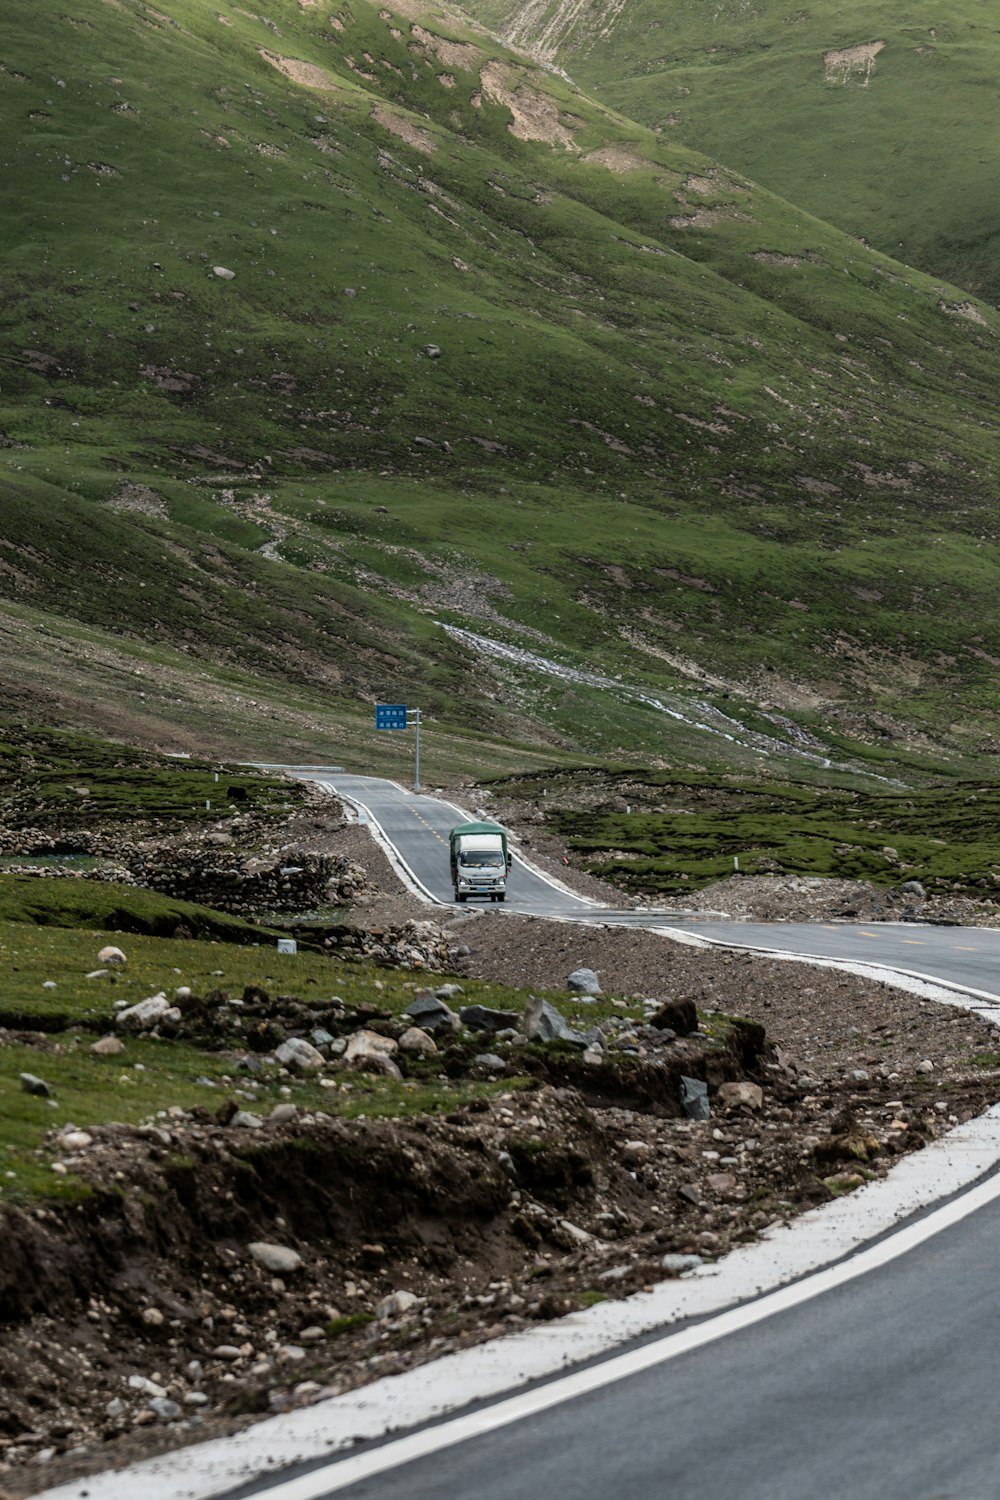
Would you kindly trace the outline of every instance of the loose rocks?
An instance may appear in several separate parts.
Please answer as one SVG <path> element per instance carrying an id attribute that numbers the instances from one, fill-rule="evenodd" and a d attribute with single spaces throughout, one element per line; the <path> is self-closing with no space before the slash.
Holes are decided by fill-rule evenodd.
<path id="1" fill-rule="evenodd" d="M 299 1269 L 303 1263 L 303 1257 L 294 1248 L 267 1242 L 253 1242 L 247 1248 L 253 1260 L 270 1272 L 281 1275 L 289 1274 Z"/>

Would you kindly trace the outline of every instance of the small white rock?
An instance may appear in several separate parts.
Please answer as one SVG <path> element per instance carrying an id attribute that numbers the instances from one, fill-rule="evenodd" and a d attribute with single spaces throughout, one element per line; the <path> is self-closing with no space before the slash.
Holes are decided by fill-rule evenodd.
<path id="1" fill-rule="evenodd" d="M 249 1254 L 259 1264 L 272 1273 L 284 1275 L 299 1269 L 303 1263 L 302 1257 L 294 1248 L 267 1242 L 253 1242 L 248 1247 Z"/>

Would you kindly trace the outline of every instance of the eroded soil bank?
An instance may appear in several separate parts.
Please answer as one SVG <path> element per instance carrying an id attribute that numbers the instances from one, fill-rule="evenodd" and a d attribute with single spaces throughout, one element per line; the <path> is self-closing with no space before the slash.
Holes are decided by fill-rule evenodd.
<path id="1" fill-rule="evenodd" d="M 393 1119 L 338 1118 L 348 1066 L 330 1063 L 329 1113 L 296 1104 L 297 1075 L 287 1073 L 288 1101 L 254 1128 L 238 1123 L 247 1106 L 244 1087 L 202 1109 L 171 1111 L 137 1128 L 108 1123 L 65 1152 L 80 1192 L 43 1206 L 5 1205 L 0 1213 L 0 1490 L 15 1498 L 343 1391 L 481 1340 L 679 1275 L 695 1256 L 711 1260 L 807 1207 L 848 1192 L 1000 1097 L 996 1031 L 968 1013 L 837 971 L 682 946 L 649 932 L 581 929 L 487 911 L 449 920 L 441 941 L 464 950 L 432 984 L 475 978 L 558 989 L 581 964 L 596 969 L 604 995 L 642 999 L 641 1019 L 610 1027 L 600 1059 L 564 1042 L 526 1044 L 460 1029 L 436 1034 L 435 1076 L 469 1084 L 468 1096 L 442 1113 Z M 354 920 L 376 927 L 415 914 L 359 830 L 344 830 L 343 852 L 366 863 L 373 888 Z M 681 1104 L 681 1077 L 707 1082 L 712 1117 L 688 1119 Z M 697 1005 L 698 1031 L 652 1023 L 665 1005 Z M 342 1035 L 363 1028 L 392 1038 L 400 1027 L 377 1016 L 344 1017 Z M 562 1010 L 574 1026 L 587 1026 L 587 1000 L 568 996 Z M 296 1014 L 275 999 L 273 1025 L 287 1031 Z M 212 1010 L 193 1005 L 189 1024 L 202 1025 Z M 264 1022 L 271 998 L 254 996 Z"/>

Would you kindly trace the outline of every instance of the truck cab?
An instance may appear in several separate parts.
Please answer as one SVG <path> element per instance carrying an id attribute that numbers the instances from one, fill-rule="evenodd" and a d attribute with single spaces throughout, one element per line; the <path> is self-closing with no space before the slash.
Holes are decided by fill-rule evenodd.
<path id="1" fill-rule="evenodd" d="M 453 828 L 449 838 L 452 880 L 455 900 L 461 904 L 471 897 L 489 897 L 491 901 L 501 902 L 505 900 L 508 877 L 512 861 L 508 848 L 506 831 L 500 825 L 491 823 L 470 823 Z"/>

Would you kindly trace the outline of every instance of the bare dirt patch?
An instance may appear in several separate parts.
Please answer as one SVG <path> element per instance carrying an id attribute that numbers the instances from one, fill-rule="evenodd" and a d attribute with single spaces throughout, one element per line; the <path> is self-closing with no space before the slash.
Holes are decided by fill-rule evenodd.
<path id="1" fill-rule="evenodd" d="M 669 216 L 667 222 L 670 227 L 679 229 L 698 228 L 708 228 L 727 221 L 753 222 L 753 216 L 731 206 L 720 206 L 718 207 L 699 207 L 686 214 Z"/>
<path id="2" fill-rule="evenodd" d="M 432 135 L 427 131 L 416 125 L 406 116 L 395 112 L 380 103 L 372 108 L 371 117 L 384 128 L 424 154 L 429 155 L 436 153 L 437 145 Z"/>
<path id="3" fill-rule="evenodd" d="M 259 55 L 273 67 L 293 81 L 307 87 L 331 93 L 344 93 L 342 85 L 326 70 L 314 64 L 297 59 L 283 57 L 263 48 L 258 48 Z"/>
<path id="4" fill-rule="evenodd" d="M 129 512 L 167 518 L 169 512 L 166 500 L 161 494 L 147 486 L 129 482 L 123 482 L 105 503 L 107 508 L 116 511 Z"/>
<path id="5" fill-rule="evenodd" d="M 826 82 L 845 86 L 853 79 L 858 78 L 861 87 L 868 87 L 877 55 L 883 50 L 886 44 L 883 39 L 842 49 L 831 50 L 823 54 L 823 60 Z"/>
<path id="6" fill-rule="evenodd" d="M 470 43 L 456 42 L 430 32 L 415 23 L 411 28 L 411 36 L 426 52 L 434 56 L 447 68 L 456 68 L 467 72 L 476 71 L 484 57 L 482 49 Z"/>
<path id="7" fill-rule="evenodd" d="M 653 164 L 633 152 L 622 146 L 612 144 L 591 152 L 580 158 L 583 162 L 602 166 L 615 173 L 624 175 L 639 170 L 649 169 Z"/>
<path id="8" fill-rule="evenodd" d="M 510 133 L 520 140 L 537 140 L 569 150 L 576 149 L 572 131 L 563 123 L 557 106 L 550 97 L 518 80 L 510 66 L 497 62 L 489 62 L 480 73 L 481 92 L 486 98 L 507 108 L 511 114 Z"/>
<path id="9" fill-rule="evenodd" d="M 983 327 L 991 326 L 974 303 L 967 301 L 956 304 L 947 304 L 942 301 L 939 305 L 941 310 L 950 315 L 962 317 Z"/>
<path id="10" fill-rule="evenodd" d="M 751 258 L 760 263 L 792 268 L 800 267 L 805 263 L 802 257 L 777 252 L 763 251 L 751 252 Z"/>

